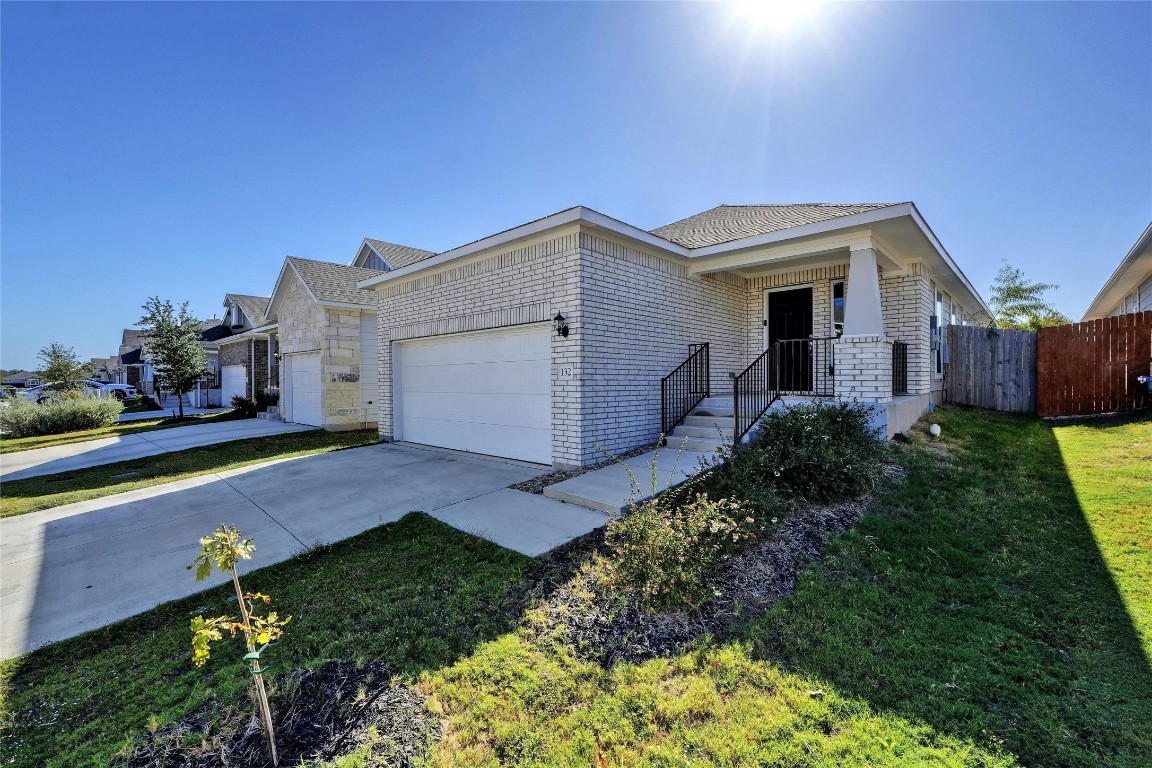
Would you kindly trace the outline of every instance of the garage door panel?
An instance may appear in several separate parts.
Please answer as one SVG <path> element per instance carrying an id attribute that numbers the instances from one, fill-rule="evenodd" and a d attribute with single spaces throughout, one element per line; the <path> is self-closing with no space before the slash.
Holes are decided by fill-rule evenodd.
<path id="1" fill-rule="evenodd" d="M 291 361 L 291 371 L 290 375 L 291 389 L 289 393 L 291 408 L 290 418 L 292 422 L 322 427 L 322 392 L 320 354 L 293 354 Z"/>
<path id="2" fill-rule="evenodd" d="M 455 421 L 439 419 L 414 418 L 405 422 L 405 440 L 418 443 L 436 445 L 474 452 L 495 455 L 504 455 L 493 450 L 493 446 L 517 446 L 517 452 L 524 455 L 510 457 L 539 461 L 539 456 L 551 454 L 551 435 L 548 429 L 489 424 L 483 425 L 483 432 L 479 432 L 474 425 Z"/>
<path id="3" fill-rule="evenodd" d="M 550 377 L 548 369 L 541 365 L 541 361 L 516 361 L 512 362 L 493 362 L 451 365 L 424 366 L 412 368 L 406 365 L 404 373 L 404 385 L 406 389 L 452 393 L 528 393 L 539 392 L 548 386 Z"/>
<path id="4" fill-rule="evenodd" d="M 550 327 L 535 326 L 398 343 L 395 349 L 398 433 L 403 440 L 544 463 L 551 463 L 551 416 Z"/>
<path id="5" fill-rule="evenodd" d="M 450 420 L 478 424 L 507 424 L 519 426 L 538 426 L 549 423 L 551 407 L 550 397 L 541 395 L 494 394 L 479 398 L 463 398 L 455 393 L 406 393 L 404 400 L 404 418 L 424 418 L 440 420 Z"/>

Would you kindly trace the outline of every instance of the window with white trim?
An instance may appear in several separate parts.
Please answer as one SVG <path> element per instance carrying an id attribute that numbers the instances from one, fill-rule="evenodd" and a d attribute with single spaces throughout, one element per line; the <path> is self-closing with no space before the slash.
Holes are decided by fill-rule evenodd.
<path id="1" fill-rule="evenodd" d="M 832 296 L 831 331 L 833 336 L 837 338 L 841 337 L 844 332 L 844 319 L 846 296 L 846 283 L 842 281 L 833 282 L 832 291 Z"/>
<path id="2" fill-rule="evenodd" d="M 930 320 L 930 334 L 933 365 L 933 378 L 942 378 L 943 374 L 944 354 L 943 346 L 944 332 L 943 328 L 944 312 L 944 295 L 942 291 L 936 290 L 934 285 L 935 300 L 934 313 Z"/>

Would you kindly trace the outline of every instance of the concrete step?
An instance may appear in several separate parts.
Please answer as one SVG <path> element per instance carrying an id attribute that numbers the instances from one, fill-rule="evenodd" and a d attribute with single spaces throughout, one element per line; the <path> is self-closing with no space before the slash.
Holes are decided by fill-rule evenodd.
<path id="1" fill-rule="evenodd" d="M 716 408 L 726 408 L 730 410 L 733 405 L 733 401 L 731 397 L 709 397 L 703 399 L 697 407 L 709 409 Z"/>
<path id="2" fill-rule="evenodd" d="M 257 418 L 262 420 L 273 421 L 280 421 L 280 417 L 278 411 L 268 410 L 270 411 L 261 412 L 257 413 Z"/>
<path id="3" fill-rule="evenodd" d="M 708 416 L 701 416 L 689 415 L 683 421 L 681 425 L 695 427 L 717 427 L 721 429 L 731 429 L 733 424 L 732 417 Z"/>
<path id="4" fill-rule="evenodd" d="M 734 413 L 733 405 L 729 404 L 725 405 L 705 407 L 704 405 L 697 406 L 690 414 L 690 416 L 696 416 L 726 419 L 731 419 Z"/>
<path id="5" fill-rule="evenodd" d="M 666 449 L 671 449 L 677 451 L 704 453 L 713 453 L 722 447 L 725 441 L 716 436 L 710 437 L 690 437 L 673 435 L 668 436 Z"/>
<path id="6" fill-rule="evenodd" d="M 732 434 L 731 423 L 728 423 L 727 429 L 716 424 L 700 425 L 682 425 L 678 426 L 673 430 L 672 435 L 683 437 L 691 437 L 709 439 L 730 439 Z"/>

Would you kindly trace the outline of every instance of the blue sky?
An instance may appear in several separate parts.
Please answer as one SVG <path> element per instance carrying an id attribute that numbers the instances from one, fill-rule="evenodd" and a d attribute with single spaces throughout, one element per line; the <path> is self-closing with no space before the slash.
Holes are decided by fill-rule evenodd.
<path id="1" fill-rule="evenodd" d="M 36 350 L 60 340 L 85 357 L 112 354 L 148 295 L 189 301 L 198 315 L 218 313 L 225 292 L 269 294 L 285 254 L 347 263 L 365 236 L 439 251 L 579 203 L 648 229 L 721 203 L 914 201 L 955 259 L 984 295 L 1002 258 L 1035 279 L 1059 284 L 1055 305 L 1076 319 L 1152 217 L 1152 3 L 944 3 L 826 4 L 787 29 L 755 26 L 728 4 L 45 3 L 2 3 L 0 15 L 0 366 L 34 367 Z"/>

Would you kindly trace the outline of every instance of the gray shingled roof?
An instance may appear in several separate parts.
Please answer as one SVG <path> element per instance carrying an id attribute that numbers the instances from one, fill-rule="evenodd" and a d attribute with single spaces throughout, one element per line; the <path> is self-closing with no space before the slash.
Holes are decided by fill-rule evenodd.
<path id="1" fill-rule="evenodd" d="M 289 256 L 289 261 L 318 301 L 343 303 L 374 306 L 376 302 L 376 295 L 374 291 L 357 288 L 356 283 L 385 273 L 381 271 Z"/>
<path id="2" fill-rule="evenodd" d="M 369 244 L 393 269 L 398 269 L 428 258 L 435 256 L 436 252 L 416 248 L 387 242 L 370 238 L 365 238 L 365 242 Z"/>
<path id="3" fill-rule="evenodd" d="M 813 203 L 807 204 L 764 205 L 722 205 L 652 230 L 652 234 L 687 248 L 701 248 L 818 222 L 901 204 L 900 203 L 845 204 Z"/>
<path id="4" fill-rule="evenodd" d="M 257 296 L 233 294 L 229 293 L 225 296 L 226 301 L 231 300 L 238 305 L 244 314 L 254 326 L 260 326 L 265 323 L 267 310 L 270 298 Z"/>

